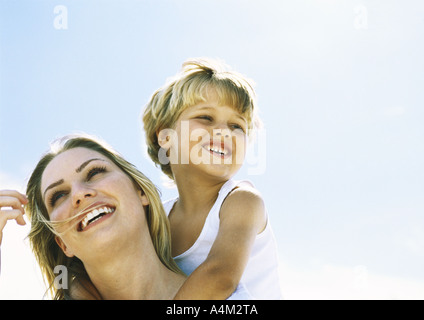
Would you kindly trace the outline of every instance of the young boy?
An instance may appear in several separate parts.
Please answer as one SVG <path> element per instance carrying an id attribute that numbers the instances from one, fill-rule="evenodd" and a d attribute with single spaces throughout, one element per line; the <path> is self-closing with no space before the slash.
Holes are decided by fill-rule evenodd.
<path id="1" fill-rule="evenodd" d="M 178 198 L 165 202 L 164 206 L 170 220 L 173 256 L 180 268 L 189 276 L 174 299 L 227 299 L 234 291 L 247 293 L 248 297 L 254 299 L 281 299 L 281 293 L 279 285 L 277 249 L 262 197 L 249 181 L 236 181 L 232 179 L 243 164 L 247 140 L 259 123 L 254 90 L 249 80 L 216 61 L 205 59 L 193 59 L 185 62 L 181 71 L 163 87 L 156 91 L 145 108 L 143 119 L 149 155 L 168 177 L 175 181 L 179 194 Z"/>

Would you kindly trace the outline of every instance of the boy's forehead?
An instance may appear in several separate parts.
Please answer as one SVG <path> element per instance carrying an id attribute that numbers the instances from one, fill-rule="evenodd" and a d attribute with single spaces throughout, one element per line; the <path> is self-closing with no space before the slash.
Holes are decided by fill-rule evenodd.
<path id="1" fill-rule="evenodd" d="M 209 105 L 214 107 L 219 106 L 226 106 L 230 107 L 240 113 L 240 109 L 237 105 L 238 102 L 236 98 L 236 93 L 228 89 L 222 88 L 217 88 L 212 85 L 208 85 L 199 91 L 197 95 L 195 93 L 192 102 L 191 106 L 205 105 Z"/>
<path id="2" fill-rule="evenodd" d="M 228 110 L 232 109 L 234 113 L 241 115 L 240 111 L 234 106 L 233 105 L 215 100 L 207 100 L 205 101 L 200 101 L 200 102 L 190 106 L 188 106 L 183 110 L 186 111 L 209 111 L 226 109 Z"/>
<path id="3" fill-rule="evenodd" d="M 220 95 L 219 95 L 217 90 L 214 86 L 210 85 L 208 85 L 202 92 L 205 99 L 212 101 L 217 102 L 220 100 Z"/>
<path id="4" fill-rule="evenodd" d="M 216 85 L 208 83 L 207 85 L 195 88 L 193 87 L 185 93 L 185 103 L 183 103 L 179 113 L 180 116 L 185 114 L 203 109 L 204 110 L 225 106 L 231 108 L 234 112 L 236 116 L 250 124 L 252 117 L 252 110 L 246 105 L 246 96 L 240 94 L 228 87 L 214 86 Z"/>

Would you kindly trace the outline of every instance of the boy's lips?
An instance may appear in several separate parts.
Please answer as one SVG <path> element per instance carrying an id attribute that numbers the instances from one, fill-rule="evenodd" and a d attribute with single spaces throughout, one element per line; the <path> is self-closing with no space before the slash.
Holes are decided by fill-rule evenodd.
<path id="1" fill-rule="evenodd" d="M 221 141 L 214 141 L 212 140 L 208 143 L 206 143 L 201 146 L 212 154 L 212 155 L 217 156 L 224 158 L 231 156 L 232 152 L 232 148 L 228 146 L 228 145 Z"/>

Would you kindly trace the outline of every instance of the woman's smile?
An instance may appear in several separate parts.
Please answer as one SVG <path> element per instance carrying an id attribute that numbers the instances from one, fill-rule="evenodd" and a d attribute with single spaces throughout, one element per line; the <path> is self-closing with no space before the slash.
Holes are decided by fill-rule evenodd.
<path id="1" fill-rule="evenodd" d="M 113 246 L 118 250 L 133 237 L 137 238 L 145 222 L 145 216 L 139 214 L 144 211 L 143 207 L 146 203 L 145 197 L 128 176 L 111 161 L 104 156 L 94 151 L 81 148 L 75 148 L 64 152 L 55 157 L 46 168 L 43 175 L 42 188 L 45 192 L 45 202 L 51 221 L 55 223 L 60 239 L 59 243 L 65 248 L 69 249 L 70 255 L 75 255 L 82 259 L 92 259 L 94 247 L 99 252 L 104 248 Z M 125 229 L 126 235 L 125 239 L 121 236 Z"/>
<path id="2" fill-rule="evenodd" d="M 87 211 L 84 217 L 81 221 L 77 226 L 77 231 L 80 232 L 86 231 L 90 229 L 94 226 L 104 221 L 110 217 L 114 214 L 116 208 L 104 203 L 100 203 L 96 202 L 96 203 L 83 211 Z"/>

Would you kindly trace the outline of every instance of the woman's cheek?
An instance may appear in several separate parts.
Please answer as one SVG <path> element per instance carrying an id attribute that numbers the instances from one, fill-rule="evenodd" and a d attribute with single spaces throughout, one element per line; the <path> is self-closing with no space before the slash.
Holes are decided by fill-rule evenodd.
<path id="1" fill-rule="evenodd" d="M 112 195 L 110 196 L 115 196 L 119 194 L 128 194 L 128 192 L 133 192 L 135 187 L 130 178 L 126 174 L 122 173 L 115 173 L 107 178 L 101 181 L 98 186 L 104 193 Z"/>

